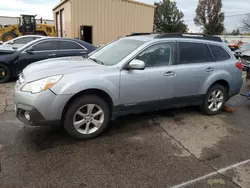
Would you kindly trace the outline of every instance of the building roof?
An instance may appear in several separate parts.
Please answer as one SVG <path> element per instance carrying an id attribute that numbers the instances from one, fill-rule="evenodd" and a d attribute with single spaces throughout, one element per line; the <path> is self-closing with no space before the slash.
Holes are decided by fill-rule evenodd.
<path id="1" fill-rule="evenodd" d="M 137 4 L 142 5 L 149 7 L 156 8 L 156 6 L 149 4 L 144 3 L 136 1 L 137 0 L 121 0 L 124 1 Z M 70 0 L 64 0 L 62 1 L 57 5 L 53 8 L 53 11 L 68 1 Z"/>
<path id="2" fill-rule="evenodd" d="M 156 8 L 156 6 L 149 4 L 144 3 L 136 1 L 137 0 L 122 0 L 125 1 L 137 4 L 146 6 L 154 8 Z"/>
<path id="3" fill-rule="evenodd" d="M 53 11 L 68 1 L 70 0 L 63 0 L 51 10 L 53 10 Z"/>

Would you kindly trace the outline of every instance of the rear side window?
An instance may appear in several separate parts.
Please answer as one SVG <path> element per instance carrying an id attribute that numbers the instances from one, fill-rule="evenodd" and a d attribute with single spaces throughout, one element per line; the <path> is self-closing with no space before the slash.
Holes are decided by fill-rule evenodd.
<path id="1" fill-rule="evenodd" d="M 67 41 L 59 41 L 59 48 L 60 50 L 64 50 L 79 49 L 84 49 L 78 44 L 73 42 Z"/>
<path id="2" fill-rule="evenodd" d="M 231 58 L 229 54 L 221 47 L 220 46 L 210 45 L 210 48 L 213 54 L 215 61 L 222 61 L 227 60 Z"/>
<path id="3" fill-rule="evenodd" d="M 179 64 L 184 64 L 199 63 L 208 62 L 212 62 L 212 58 L 207 45 L 205 44 L 199 43 L 183 42 L 179 42 L 179 55 L 180 61 L 179 59 Z"/>
<path id="4" fill-rule="evenodd" d="M 44 41 L 46 42 L 42 42 L 35 45 L 33 47 L 35 51 L 43 51 L 54 50 L 58 50 L 58 41 Z"/>

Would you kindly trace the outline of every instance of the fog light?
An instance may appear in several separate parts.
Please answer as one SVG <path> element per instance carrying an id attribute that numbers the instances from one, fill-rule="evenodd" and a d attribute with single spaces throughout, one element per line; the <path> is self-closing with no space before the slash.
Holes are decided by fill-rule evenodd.
<path id="1" fill-rule="evenodd" d="M 29 112 L 24 111 L 26 112 L 24 112 L 24 116 L 29 122 L 31 120 Z"/>

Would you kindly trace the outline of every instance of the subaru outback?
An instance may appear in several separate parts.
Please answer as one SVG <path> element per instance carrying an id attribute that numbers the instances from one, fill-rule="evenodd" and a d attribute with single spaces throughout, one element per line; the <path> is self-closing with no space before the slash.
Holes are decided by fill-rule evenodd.
<path id="1" fill-rule="evenodd" d="M 27 124 L 36 126 L 61 124 L 72 137 L 79 139 L 88 139 L 100 135 L 107 127 L 110 120 L 122 115 L 191 105 L 200 106 L 202 112 L 208 115 L 214 115 L 220 112 L 227 100 L 239 93 L 243 82 L 241 69 L 242 65 L 236 59 L 230 50 L 219 37 L 203 35 L 163 34 L 149 34 L 151 35 L 131 36 L 119 39 L 98 49 L 86 57 L 69 57 L 40 61 L 25 68 L 17 81 L 14 94 L 15 112 L 18 119 Z"/>

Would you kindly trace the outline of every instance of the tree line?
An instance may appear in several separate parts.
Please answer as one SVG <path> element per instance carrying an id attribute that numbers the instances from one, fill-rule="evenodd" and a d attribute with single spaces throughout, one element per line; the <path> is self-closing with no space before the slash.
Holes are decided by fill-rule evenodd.
<path id="1" fill-rule="evenodd" d="M 225 14 L 222 10 L 222 0 L 199 0 L 196 10 L 196 15 L 193 20 L 196 26 L 201 27 L 203 33 L 211 35 L 221 34 L 225 32 L 224 22 L 225 18 Z M 162 0 L 159 2 L 155 2 L 154 5 L 156 6 L 154 18 L 154 32 L 162 32 L 166 33 L 181 32 L 181 33 L 188 32 L 188 27 L 185 23 L 184 19 L 184 15 L 182 11 L 178 9 L 176 1 L 172 0 Z M 250 32 L 250 14 L 248 14 L 245 19 L 242 20 L 242 31 Z M 241 30 L 237 29 L 232 32 L 233 35 L 239 35 Z"/>

